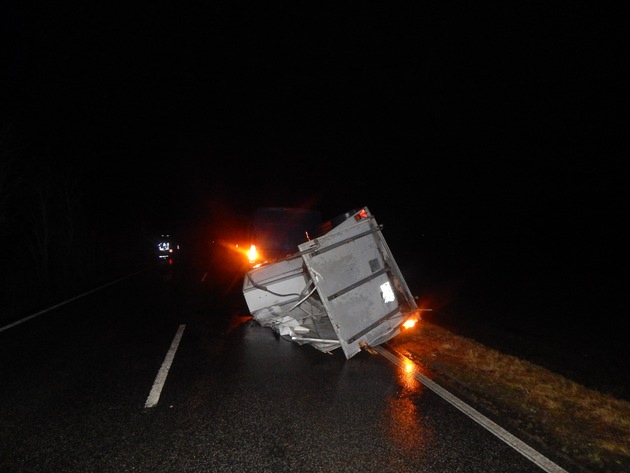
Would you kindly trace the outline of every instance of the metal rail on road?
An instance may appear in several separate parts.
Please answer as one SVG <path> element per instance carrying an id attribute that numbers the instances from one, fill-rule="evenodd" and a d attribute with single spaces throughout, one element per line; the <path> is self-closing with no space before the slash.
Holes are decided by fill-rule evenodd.
<path id="1" fill-rule="evenodd" d="M 516 437 L 446 390 L 430 379 L 416 371 L 413 374 L 418 381 L 437 394 L 479 424 L 548 473 L 568 473 L 568 472 Z M 376 346 L 371 348 L 401 368 L 406 364 L 398 357 L 381 346 Z M 412 362 L 407 358 L 407 362 Z"/>

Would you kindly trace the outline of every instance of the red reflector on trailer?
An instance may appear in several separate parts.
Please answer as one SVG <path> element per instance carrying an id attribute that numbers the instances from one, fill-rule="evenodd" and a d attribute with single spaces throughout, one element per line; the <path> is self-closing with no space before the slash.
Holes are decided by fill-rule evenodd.
<path id="1" fill-rule="evenodd" d="M 355 220 L 357 221 L 368 218 L 368 217 L 367 213 L 365 209 L 362 209 L 360 212 L 355 215 Z"/>

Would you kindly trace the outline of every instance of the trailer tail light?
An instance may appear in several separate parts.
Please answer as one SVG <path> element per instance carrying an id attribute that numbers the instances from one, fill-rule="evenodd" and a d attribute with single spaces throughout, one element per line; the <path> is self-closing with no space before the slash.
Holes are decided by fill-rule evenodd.
<path id="1" fill-rule="evenodd" d="M 413 328 L 416 324 L 418 320 L 414 317 L 410 317 L 412 318 L 407 319 L 402 325 L 403 330 L 407 330 Z"/>

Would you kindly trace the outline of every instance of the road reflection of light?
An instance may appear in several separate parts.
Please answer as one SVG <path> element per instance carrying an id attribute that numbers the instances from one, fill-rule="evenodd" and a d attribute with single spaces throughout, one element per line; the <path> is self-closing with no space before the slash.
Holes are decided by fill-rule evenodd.
<path id="1" fill-rule="evenodd" d="M 239 313 L 233 313 L 230 318 L 230 325 L 228 328 L 226 333 L 230 333 L 244 323 L 248 322 L 248 321 L 252 320 L 252 316 L 248 315 L 243 315 Z"/>
<path id="2" fill-rule="evenodd" d="M 403 361 L 403 365 L 400 370 L 399 375 L 400 382 L 406 391 L 414 392 L 418 391 L 421 385 L 414 375 L 416 370 L 416 365 L 410 360 L 404 357 Z"/>
<path id="3" fill-rule="evenodd" d="M 422 422 L 422 415 L 417 411 L 417 407 L 414 401 L 425 387 L 416 379 L 415 374 L 418 368 L 411 360 L 403 357 L 402 362 L 397 373 L 399 383 L 402 389 L 398 394 L 396 398 L 389 398 L 388 403 L 389 407 L 388 432 L 393 442 L 403 449 L 416 449 L 426 443 L 427 439 L 430 434 Z"/>

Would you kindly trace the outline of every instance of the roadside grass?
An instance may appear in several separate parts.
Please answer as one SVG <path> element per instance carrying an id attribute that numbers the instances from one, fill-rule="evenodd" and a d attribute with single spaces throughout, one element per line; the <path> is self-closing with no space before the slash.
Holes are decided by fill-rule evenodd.
<path id="1" fill-rule="evenodd" d="M 389 342 L 392 348 L 428 370 L 434 379 L 455 392 L 479 410 L 511 424 L 503 427 L 515 429 L 531 442 L 543 445 L 587 472 L 630 472 L 630 403 L 585 387 L 551 371 L 510 355 L 506 355 L 426 321 L 422 321 L 414 331 L 404 332 Z"/>

